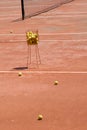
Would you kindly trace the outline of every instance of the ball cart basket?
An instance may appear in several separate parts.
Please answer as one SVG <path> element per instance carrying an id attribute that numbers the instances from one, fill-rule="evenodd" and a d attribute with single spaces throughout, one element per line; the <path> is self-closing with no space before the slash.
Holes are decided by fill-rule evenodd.
<path id="1" fill-rule="evenodd" d="M 39 40 L 39 37 L 38 30 L 34 31 L 28 31 L 26 32 L 26 36 L 28 48 L 27 61 L 27 68 L 29 68 L 29 66 L 31 63 L 31 47 L 34 46 L 35 46 L 35 51 L 36 61 L 37 67 L 40 63 L 41 65 L 41 61 L 40 57 L 38 44 Z"/>

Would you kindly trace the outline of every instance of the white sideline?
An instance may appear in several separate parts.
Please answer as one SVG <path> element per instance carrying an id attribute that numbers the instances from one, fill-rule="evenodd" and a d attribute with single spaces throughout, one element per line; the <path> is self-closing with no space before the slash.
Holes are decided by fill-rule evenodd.
<path id="1" fill-rule="evenodd" d="M 31 18 L 33 19 L 37 19 L 42 18 L 43 19 L 56 18 L 54 19 L 59 18 L 66 18 L 79 17 L 87 17 L 87 14 L 83 14 L 77 15 L 79 14 L 75 15 L 59 15 L 58 17 L 58 14 L 55 18 L 55 16 L 39 16 L 39 15 Z M 14 18 L 13 15 L 9 17 L 7 15 L 7 19 L 5 15 L 5 17 L 3 16 L 4 17 L 0 17 L 0 20 L 14 20 L 15 16 Z"/>
<path id="2" fill-rule="evenodd" d="M 51 16 L 46 15 L 48 16 L 42 16 L 38 15 L 34 17 L 32 17 L 32 19 L 41 18 L 53 18 L 57 19 L 55 18 L 66 17 L 79 17 L 86 16 L 87 18 L 87 14 L 72 14 L 74 15 L 63 14 L 65 15 L 61 14 L 59 15 L 55 16 L 57 15 Z"/>
<path id="3" fill-rule="evenodd" d="M 51 11 L 47 12 L 47 14 L 63 14 L 61 15 L 66 14 L 86 14 L 87 12 L 87 11 L 72 11 L 74 12 L 70 11 L 67 12 L 61 11 L 56 12 L 58 11 L 49 12 Z"/>
<path id="4" fill-rule="evenodd" d="M 63 41 L 69 42 L 70 41 L 76 42 L 77 41 L 87 41 L 87 39 L 77 39 L 79 40 L 75 39 L 74 40 L 72 39 L 64 39 L 56 40 L 58 39 L 54 40 L 50 40 L 52 39 L 46 40 L 41 39 L 43 40 L 40 41 L 46 41 L 50 42 L 48 41 L 52 42 Z M 1 43 L 1 41 L 6 42 L 6 41 L 9 42 L 26 42 L 26 40 L 20 40 L 22 39 L 18 40 L 0 40 Z"/>
<path id="5" fill-rule="evenodd" d="M 83 42 L 87 41 L 87 39 L 81 39 L 75 40 L 77 39 L 71 40 L 73 39 L 69 40 L 71 39 L 65 40 L 66 39 L 54 40 L 48 39 L 50 40 L 43 40 L 43 39 L 40 41 L 45 42 L 59 42 L 57 41 L 61 42 L 59 41 L 63 42 L 61 41 L 66 42 L 72 42 L 70 41 L 75 42 Z M 9 42 L 11 43 L 20 42 L 18 43 L 22 42 L 26 42 L 26 40 L 0 40 L 0 43 L 5 42 L 5 43 L 9 43 Z"/>
<path id="6" fill-rule="evenodd" d="M 20 3 L 20 0 L 7 0 L 5 1 L 0 1 L 0 4 L 7 4 L 9 3 L 14 4 L 12 3 L 16 4 L 14 3 Z M 84 3 L 80 2 L 72 1 L 74 2 L 68 2 L 70 3 L 66 4 L 67 6 L 71 5 L 87 5 L 87 3 L 85 1 Z M 73 3 L 74 4 L 72 4 L 72 3 Z"/>
<path id="7" fill-rule="evenodd" d="M 56 33 L 51 32 L 49 33 L 40 33 L 40 35 L 53 35 L 51 36 L 56 35 L 68 35 L 66 34 L 71 35 L 77 35 L 81 34 L 82 35 L 87 34 L 87 32 L 70 32 L 66 33 L 68 32 L 64 33 L 63 32 L 61 33 L 62 32 Z M 14 33 L 14 32 L 10 34 L 7 34 L 3 33 L 5 34 L 0 34 L 0 36 L 14 36 L 18 35 L 19 36 L 24 36 L 22 35 L 26 36 L 25 35 L 24 33 Z M 11 29 L 11 31 L 12 31 L 12 30 Z"/>
<path id="8" fill-rule="evenodd" d="M 52 15 L 58 15 L 59 16 L 59 15 L 83 15 L 83 14 L 87 14 L 87 12 L 80 12 L 78 11 L 78 12 L 73 11 L 73 12 L 60 12 L 60 11 L 56 12 L 55 11 L 54 12 L 48 12 L 46 14 L 42 14 L 41 17 L 48 16 L 49 17 L 48 15 L 51 15 L 52 16 Z M 5 12 L 5 15 L 2 14 L 0 14 L 0 16 L 8 16 L 8 12 L 7 15 L 6 15 L 6 12 Z M 10 15 L 12 15 L 13 16 L 13 13 L 12 13 L 13 11 L 11 11 Z M 18 12 L 20 9 L 18 11 L 14 11 L 14 12 Z M 11 9 L 12 7 L 10 7 Z M 16 16 L 17 14 L 15 14 Z M 15 6 L 14 6 L 15 7 Z M 0 8 L 1 8 L 1 7 Z M 6 7 L 5 7 L 6 8 Z M 18 7 L 19 8 L 19 7 Z M 10 11 L 10 10 L 9 10 Z"/>
<path id="9" fill-rule="evenodd" d="M 30 74 L 28 73 L 35 74 L 87 74 L 87 71 L 32 71 L 26 70 L 28 71 L 22 71 L 20 72 L 23 72 L 25 74 Z M 21 71 L 19 70 L 20 71 L 0 71 L 0 74 L 4 73 L 3 74 L 5 73 L 6 74 L 16 74 Z"/>
<path id="10" fill-rule="evenodd" d="M 9 7 L 5 6 L 1 6 L 3 7 L 0 7 L 0 9 L 12 9 L 16 8 L 20 9 L 22 7 L 20 6 L 13 6 Z"/>
<path id="11" fill-rule="evenodd" d="M 17 16 L 15 17 L 20 16 L 20 14 L 12 13 L 14 14 L 7 14 L 9 15 L 3 14 L 5 15 L 1 14 L 0 13 L 0 17 L 12 17 Z"/>
<path id="12" fill-rule="evenodd" d="M 55 12 L 49 12 L 45 14 L 42 14 L 41 16 L 37 15 L 35 18 L 39 17 L 44 18 L 44 17 L 55 17 L 56 16 L 56 17 L 66 17 L 66 15 L 70 17 L 70 16 L 72 17 L 71 15 L 73 15 L 73 16 L 84 16 L 87 15 L 87 12 L 66 12 L 65 14 L 64 12 L 57 12 L 56 14 Z M 17 15 L 20 15 L 21 14 L 15 13 L 15 12 L 20 12 L 21 13 L 20 11 L 17 11 L 17 10 L 16 11 L 11 11 L 13 14 L 10 14 L 8 15 L 8 13 L 6 11 L 5 14 L 0 14 L 0 17 L 6 17 L 7 16 L 8 17 L 9 16 L 9 17 L 13 17 L 15 15 L 17 16 Z M 60 16 L 61 14 L 62 16 Z M 10 10 L 9 10 L 10 11 Z M 14 13 L 13 12 L 14 12 Z M 65 15 L 65 16 L 64 15 Z"/>
<path id="13" fill-rule="evenodd" d="M 21 1 L 19 0 L 8 0 L 4 1 L 0 1 L 0 5 L 2 3 L 6 4 L 7 3 L 12 3 L 10 2 L 15 3 L 17 3 Z"/>

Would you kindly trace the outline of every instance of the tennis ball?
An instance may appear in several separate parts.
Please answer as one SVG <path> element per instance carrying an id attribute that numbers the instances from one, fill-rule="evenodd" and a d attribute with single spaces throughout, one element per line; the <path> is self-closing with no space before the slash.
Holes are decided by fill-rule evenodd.
<path id="1" fill-rule="evenodd" d="M 22 72 L 20 72 L 19 71 L 18 76 L 22 76 Z"/>
<path id="2" fill-rule="evenodd" d="M 42 120 L 43 118 L 44 117 L 40 114 L 39 116 L 38 114 L 38 120 Z"/>
<path id="3" fill-rule="evenodd" d="M 58 85 L 58 81 L 54 81 L 54 85 Z"/>
<path id="4" fill-rule="evenodd" d="M 27 33 L 32 34 L 34 33 L 31 31 Z"/>

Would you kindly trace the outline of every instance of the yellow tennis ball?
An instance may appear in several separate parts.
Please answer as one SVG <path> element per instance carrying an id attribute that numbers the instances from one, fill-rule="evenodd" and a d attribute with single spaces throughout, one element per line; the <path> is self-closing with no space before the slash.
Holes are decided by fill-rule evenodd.
<path id="1" fill-rule="evenodd" d="M 20 72 L 19 71 L 18 76 L 22 76 L 22 72 Z"/>
<path id="2" fill-rule="evenodd" d="M 38 120 L 42 120 L 43 118 L 44 117 L 40 114 L 39 116 L 38 114 Z"/>
<path id="3" fill-rule="evenodd" d="M 58 81 L 54 81 L 54 85 L 58 85 L 59 82 Z"/>
<path id="4" fill-rule="evenodd" d="M 31 31 L 27 33 L 31 34 L 34 32 Z"/>
<path id="5" fill-rule="evenodd" d="M 32 38 L 35 38 L 35 36 L 36 35 L 32 34 Z"/>

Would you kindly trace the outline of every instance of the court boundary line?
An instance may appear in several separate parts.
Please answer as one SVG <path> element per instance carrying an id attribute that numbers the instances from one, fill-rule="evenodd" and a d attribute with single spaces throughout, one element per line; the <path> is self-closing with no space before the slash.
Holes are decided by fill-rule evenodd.
<path id="1" fill-rule="evenodd" d="M 79 16 L 77 17 L 82 17 L 87 16 L 86 14 L 82 15 L 84 14 L 80 15 L 82 14 L 78 15 L 79 14 L 75 15 L 69 15 L 65 14 L 67 15 L 62 16 L 64 15 L 60 16 L 62 15 L 58 16 L 57 15 L 56 18 L 63 18 L 67 17 L 66 18 L 76 17 Z M 32 19 L 36 19 L 43 18 L 41 19 L 47 18 L 45 19 L 54 18 L 55 16 L 43 16 L 45 17 L 41 16 L 34 16 L 36 17 L 32 17 Z M 4 16 L 1 18 L 0 16 L 0 20 L 14 20 L 14 19 L 16 15 L 15 16 L 11 17 L 13 16 L 7 17 L 8 16 Z M 6 17 L 8 18 L 5 18 Z"/>
<path id="2" fill-rule="evenodd" d="M 7 9 L 20 8 L 18 7 L 22 8 L 20 6 L 16 5 L 14 5 L 10 7 L 6 6 L 10 4 L 11 6 L 11 3 L 7 3 L 7 5 L 5 6 L 0 7 L 1 9 L 5 9 L 3 8 Z M 75 5 L 70 4 L 70 5 L 75 6 L 81 6 L 81 5 L 85 6 L 83 5 L 87 6 L 87 2 L 86 4 L 73 4 Z M 38 5 L 28 5 L 26 6 L 27 8 L 32 7 L 38 7 Z M 42 7 L 46 5 L 41 5 L 43 4 L 39 5 L 42 6 Z M 18 3 L 14 3 L 16 4 L 20 4 L 20 2 Z M 69 6 L 68 4 L 67 6 Z M 5 4 L 6 4 L 6 3 L 5 2 Z M 12 2 L 12 4 L 13 4 L 13 3 Z M 50 6 L 50 5 L 49 4 L 49 6 Z"/>
<path id="3" fill-rule="evenodd" d="M 60 33 L 56 33 L 50 32 L 52 33 L 40 33 L 40 35 L 68 35 L 66 34 L 71 35 L 78 35 L 82 34 L 80 35 L 87 34 L 87 32 L 72 32 L 66 33 L 68 32 L 64 33 L 62 33 L 58 32 Z M 22 33 L 14 33 L 10 34 L 11 33 L 7 34 L 0 34 L 0 36 L 6 36 L 11 35 L 15 36 L 17 35 L 20 36 L 18 35 L 22 36 L 26 34 Z"/>
<path id="4" fill-rule="evenodd" d="M 25 74 L 31 73 L 32 74 L 87 74 L 87 71 L 55 71 L 57 70 L 53 71 L 49 70 L 45 71 L 44 70 L 40 71 L 42 70 L 32 71 L 34 70 L 30 71 L 29 70 L 25 71 L 20 70 L 18 71 L 0 71 L 0 74 L 3 74 L 1 73 L 6 74 L 18 74 L 16 73 L 21 72 Z"/>
<path id="5" fill-rule="evenodd" d="M 46 12 L 47 15 L 43 14 L 45 15 L 41 15 L 41 17 L 46 17 L 46 16 L 50 17 L 48 15 L 51 15 L 49 14 L 53 15 L 86 15 L 87 13 L 87 12 L 65 12 L 67 13 L 60 12 L 56 13 L 54 12 L 50 12 L 47 14 Z M 0 14 L 0 16 L 4 16 L 3 17 L 8 15 L 8 14 L 9 13 L 5 13 L 6 14 Z M 17 11 L 11 11 L 14 12 L 21 12 L 19 10 Z M 9 15 L 10 16 L 10 15 L 13 16 L 13 14 L 11 14 Z M 9 12 L 11 10 L 7 11 Z M 55 16 L 57 17 L 59 16 Z M 3 12 L 4 12 L 4 11 L 3 10 Z M 15 14 L 16 16 L 16 13 Z M 36 15 L 36 17 L 37 17 L 37 16 Z"/>
<path id="6" fill-rule="evenodd" d="M 0 4 L 4 4 L 5 2 L 5 5 L 7 1 L 7 4 L 10 4 L 8 3 L 13 4 L 13 3 L 16 4 L 18 3 L 19 5 L 20 1 L 16 0 L 12 1 L 10 0 L 6 1 L 6 2 L 4 1 L 0 1 Z M 80 2 L 73 1 L 74 6 L 75 5 L 87 5 L 87 3 L 85 1 L 84 3 Z M 67 3 L 70 5 L 73 5 L 71 3 Z"/>
<path id="7" fill-rule="evenodd" d="M 6 4 L 6 2 L 8 3 L 12 3 L 10 2 L 14 3 L 21 2 L 17 0 L 12 0 L 14 1 L 10 0 L 6 0 L 8 1 L 0 1 L 1 4 L 4 3 Z"/>
<path id="8" fill-rule="evenodd" d="M 40 40 L 41 41 L 47 42 L 45 41 L 51 42 L 55 42 L 60 41 L 69 42 L 73 41 L 71 42 L 75 42 L 78 41 L 76 42 L 83 41 L 83 42 L 87 41 L 87 39 L 82 39 L 74 40 L 70 39 L 72 40 L 68 39 L 69 40 L 62 39 L 58 40 L 54 40 L 48 39 L 50 40 L 42 40 L 44 39 Z M 26 42 L 26 40 L 0 40 L 0 43 L 6 42 L 10 43 L 9 42 L 11 43 L 20 42 Z"/>
<path id="9" fill-rule="evenodd" d="M 47 13 L 50 14 L 79 14 L 77 13 L 82 14 L 87 13 L 87 10 L 86 12 L 84 11 L 75 11 L 71 12 L 73 11 L 68 12 L 60 11 L 56 12 L 58 11 L 54 11 L 52 12 Z"/>
<path id="10" fill-rule="evenodd" d="M 3 8 L 7 9 L 11 9 L 12 7 L 12 9 L 16 8 L 20 8 L 18 7 L 22 8 L 20 6 L 16 5 L 9 7 L 7 5 L 5 6 L 0 7 L 0 9 L 5 9 Z"/>
<path id="11" fill-rule="evenodd" d="M 12 17 L 16 16 L 20 16 L 20 14 L 18 14 L 14 13 L 13 15 L 11 14 L 6 15 L 0 14 L 0 17 L 6 17 L 9 16 L 7 17 L 12 16 L 10 17 L 14 16 Z"/>
<path id="12" fill-rule="evenodd" d="M 83 16 L 87 16 L 87 14 L 72 14 L 74 15 L 68 14 L 59 14 L 59 17 L 57 14 L 56 18 L 63 17 L 76 17 L 79 16 L 77 17 L 81 16 L 79 17 Z M 32 19 L 45 18 L 54 18 L 56 16 L 50 16 L 46 15 L 48 16 L 42 16 L 38 15 L 34 17 L 32 17 Z"/>

